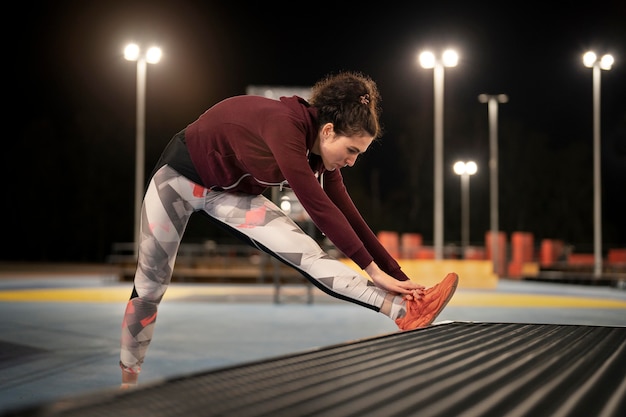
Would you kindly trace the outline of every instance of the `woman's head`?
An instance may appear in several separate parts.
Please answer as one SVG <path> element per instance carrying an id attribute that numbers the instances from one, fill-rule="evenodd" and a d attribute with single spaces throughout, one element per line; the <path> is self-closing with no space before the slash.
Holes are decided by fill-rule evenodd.
<path id="1" fill-rule="evenodd" d="M 351 72 L 347 71 L 329 75 L 315 84 L 312 90 L 312 96 L 308 102 L 318 110 L 318 120 L 320 128 L 328 123 L 332 123 L 335 134 L 349 137 L 366 135 L 376 139 L 382 135 L 382 129 L 379 122 L 380 108 L 379 104 L 381 99 L 376 83 L 369 77 L 357 72 Z"/>

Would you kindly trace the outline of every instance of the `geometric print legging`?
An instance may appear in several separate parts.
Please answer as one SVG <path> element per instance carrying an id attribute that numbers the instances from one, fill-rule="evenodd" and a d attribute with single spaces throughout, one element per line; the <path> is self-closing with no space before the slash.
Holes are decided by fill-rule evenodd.
<path id="1" fill-rule="evenodd" d="M 375 286 L 372 282 L 323 251 L 320 246 L 277 206 L 264 196 L 213 191 L 190 181 L 166 164 L 152 176 L 144 198 L 141 216 L 141 228 L 137 268 L 134 279 L 134 287 L 123 318 L 121 341 L 120 366 L 128 372 L 139 373 L 153 334 L 159 305 L 170 283 L 178 249 L 190 216 L 197 211 L 202 211 L 244 241 L 292 266 L 317 287 L 331 296 L 351 302 L 376 311 L 380 310 L 387 292 Z"/>

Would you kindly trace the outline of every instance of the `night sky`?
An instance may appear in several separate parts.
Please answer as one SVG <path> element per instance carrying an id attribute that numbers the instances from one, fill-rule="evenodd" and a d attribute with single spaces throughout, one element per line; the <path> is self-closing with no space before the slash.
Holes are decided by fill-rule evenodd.
<path id="1" fill-rule="evenodd" d="M 543 238 L 562 239 L 578 252 L 593 252 L 592 71 L 582 65 L 582 54 L 588 50 L 615 55 L 613 70 L 602 72 L 602 116 L 603 248 L 626 246 L 626 71 L 626 2 L 598 1 L 579 6 L 542 3 L 465 1 L 355 3 L 350 8 L 337 2 L 288 3 L 221 1 L 59 1 L 25 4 L 11 18 L 20 29 L 7 38 L 9 53 L 5 53 L 7 123 L 14 122 L 5 132 L 3 183 L 4 242 L 1 260 L 102 262 L 114 243 L 133 240 L 136 66 L 123 58 L 123 48 L 128 41 L 159 44 L 165 54 L 160 64 L 148 66 L 146 112 L 146 173 L 150 171 L 168 140 L 218 100 L 245 93 L 247 85 L 309 86 L 328 73 L 344 70 L 362 71 L 376 80 L 382 95 L 384 136 L 352 168 L 343 170 L 348 189 L 373 229 L 422 233 L 425 245 L 433 241 L 433 71 L 420 68 L 416 58 L 421 49 L 454 47 L 460 54 L 459 66 L 445 71 L 444 149 L 445 169 L 445 243 L 460 243 L 460 179 L 451 169 L 456 159 L 474 159 L 480 170 L 471 180 L 471 243 L 482 246 L 489 224 L 489 148 L 487 106 L 476 99 L 480 93 L 506 93 L 511 101 L 499 107 L 499 228 L 509 234 L 515 231 L 532 232 L 537 246 Z M 194 216 L 184 239 L 194 241 L 223 236 L 210 225 Z"/>

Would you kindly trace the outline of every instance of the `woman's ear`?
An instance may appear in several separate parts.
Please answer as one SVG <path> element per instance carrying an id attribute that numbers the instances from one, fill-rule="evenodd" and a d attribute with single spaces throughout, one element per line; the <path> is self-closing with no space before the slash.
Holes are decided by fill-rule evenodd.
<path id="1" fill-rule="evenodd" d="M 334 125 L 331 123 L 326 123 L 322 128 L 322 138 L 325 139 L 329 139 L 334 133 Z"/>

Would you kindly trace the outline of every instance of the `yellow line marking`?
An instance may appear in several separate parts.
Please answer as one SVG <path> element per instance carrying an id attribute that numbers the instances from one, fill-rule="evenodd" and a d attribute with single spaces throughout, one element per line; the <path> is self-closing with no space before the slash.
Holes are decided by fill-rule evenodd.
<path id="1" fill-rule="evenodd" d="M 129 299 L 132 289 L 132 283 L 124 287 L 119 286 L 107 288 L 62 288 L 28 289 L 8 290 L 0 291 L 0 302 L 4 301 L 23 302 L 125 302 Z M 247 293 L 250 291 L 243 288 L 197 287 L 178 287 L 174 286 L 169 288 L 163 298 L 170 299 L 182 299 L 193 296 L 226 295 L 235 295 L 238 293 Z M 265 292 L 269 295 L 273 294 L 273 289 L 268 287 Z M 254 289 L 255 293 L 261 293 L 259 289 Z"/>
<path id="2" fill-rule="evenodd" d="M 459 290 L 449 303 L 450 306 L 465 307 L 514 307 L 591 308 L 626 309 L 626 301 L 611 299 L 558 295 L 481 292 Z M 132 283 L 127 286 L 121 286 L 93 288 L 70 288 L 26 289 L 8 290 L 0 291 L 0 301 L 13 302 L 125 302 L 129 299 L 132 288 Z M 173 285 L 167 290 L 165 298 L 172 300 L 215 295 L 225 296 L 249 293 L 251 289 L 244 287 L 180 286 Z M 269 286 L 252 289 L 255 294 L 260 294 L 269 296 L 273 295 L 273 287 Z M 327 295 L 320 293 L 323 297 Z"/>
<path id="3" fill-rule="evenodd" d="M 564 307 L 579 308 L 609 308 L 626 309 L 626 301 L 612 299 L 592 298 L 569 296 L 530 294 L 492 293 L 494 294 L 457 292 L 451 300 L 449 305 L 460 306 L 481 307 L 549 307 L 560 308 Z"/>
<path id="4" fill-rule="evenodd" d="M 131 293 L 132 287 L 126 288 L 75 288 L 33 289 L 26 289 L 6 291 L 0 291 L 0 301 L 35 302 L 115 302 L 128 300 Z"/>

